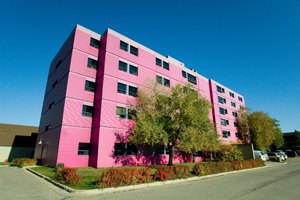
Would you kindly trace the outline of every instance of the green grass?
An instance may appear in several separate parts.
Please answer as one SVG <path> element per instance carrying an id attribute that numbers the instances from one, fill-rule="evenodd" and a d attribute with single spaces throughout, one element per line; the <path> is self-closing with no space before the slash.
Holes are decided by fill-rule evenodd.
<path id="1" fill-rule="evenodd" d="M 76 168 L 77 170 L 77 174 L 81 176 L 82 178 L 82 183 L 78 185 L 74 186 L 68 186 L 75 189 L 96 189 L 96 183 L 99 179 L 104 171 L 106 171 L 110 169 L 118 169 L 129 168 L 133 168 L 137 169 L 147 167 L 151 169 L 151 175 L 155 176 L 154 175 L 157 167 L 166 166 L 168 165 L 148 165 L 146 166 L 129 166 L 115 167 L 99 168 L 97 169 L 92 167 L 88 167 Z M 35 167 L 31 169 L 39 173 L 52 179 L 53 179 L 55 172 L 55 168 L 54 168 L 43 166 L 39 167 Z M 178 163 L 173 165 L 176 166 L 180 166 L 182 165 L 189 166 L 190 170 L 192 171 L 193 166 L 199 163 L 195 162 L 197 163 Z M 192 176 L 197 176 L 193 174 L 192 174 Z M 201 163 L 206 163 L 204 162 L 198 162 Z"/>
<path id="2" fill-rule="evenodd" d="M 5 165 L 4 162 L 0 162 L 0 165 Z M 10 165 L 10 162 L 7 162 L 6 165 Z"/>

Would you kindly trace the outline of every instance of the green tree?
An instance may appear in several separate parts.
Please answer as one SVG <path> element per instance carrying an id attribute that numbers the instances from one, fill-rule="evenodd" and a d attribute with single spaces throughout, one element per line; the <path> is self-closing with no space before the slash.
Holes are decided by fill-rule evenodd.
<path id="1" fill-rule="evenodd" d="M 283 132 L 282 134 L 281 128 L 280 128 L 278 123 L 279 121 L 275 119 L 273 119 L 274 127 L 274 129 L 275 137 L 271 147 L 273 148 L 271 149 L 275 149 L 275 150 L 280 148 L 281 147 L 285 144 L 285 141 L 283 137 Z"/>
<path id="2" fill-rule="evenodd" d="M 138 96 L 135 101 L 131 105 L 131 109 L 135 109 L 136 115 L 133 119 L 135 121 L 135 125 L 132 129 L 132 133 L 128 138 L 128 142 L 140 145 L 145 145 L 147 144 L 152 146 L 160 144 L 164 144 L 169 151 L 169 165 L 173 165 L 173 153 L 174 147 L 182 151 L 193 153 L 197 151 L 204 150 L 205 145 L 213 148 L 218 138 L 215 137 L 216 131 L 213 124 L 209 118 L 209 114 L 211 109 L 211 103 L 205 98 L 201 96 L 190 84 L 184 85 L 177 84 L 175 87 L 167 88 L 156 83 L 151 82 L 145 85 L 147 86 L 138 89 Z M 208 145 L 210 142 L 212 145 Z"/>
<path id="3" fill-rule="evenodd" d="M 296 130 L 295 130 L 293 134 L 293 147 L 292 145 L 293 149 L 300 149 L 300 132 Z"/>

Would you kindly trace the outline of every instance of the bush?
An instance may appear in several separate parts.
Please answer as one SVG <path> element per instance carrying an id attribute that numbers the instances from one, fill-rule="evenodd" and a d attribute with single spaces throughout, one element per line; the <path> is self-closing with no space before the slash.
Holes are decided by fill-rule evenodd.
<path id="1" fill-rule="evenodd" d="M 101 188 L 116 187 L 124 186 L 133 185 L 152 182 L 152 177 L 150 174 L 151 170 L 148 168 L 141 168 L 138 170 L 134 168 L 130 169 L 128 168 L 126 169 L 111 169 L 105 172 L 103 172 L 97 184 L 97 186 Z"/>
<path id="2" fill-rule="evenodd" d="M 217 156 L 216 160 L 224 162 L 240 161 L 244 159 L 241 150 L 239 150 L 237 145 L 234 144 L 236 143 L 231 143 L 229 144 L 224 144 L 220 145 L 220 146 L 217 152 Z"/>
<path id="3" fill-rule="evenodd" d="M 57 172 L 64 168 L 65 168 L 65 167 L 64 163 L 58 163 L 56 166 L 55 171 Z"/>
<path id="4" fill-rule="evenodd" d="M 69 168 L 70 167 L 66 167 L 56 172 L 55 176 L 54 174 L 54 179 L 70 185 L 76 185 L 81 183 L 82 179 L 78 174 L 77 176 L 77 169 Z"/>
<path id="5" fill-rule="evenodd" d="M 37 159 L 23 158 L 17 158 L 13 160 L 10 164 L 10 166 L 16 166 L 21 167 L 32 166 L 37 164 Z"/>
<path id="6" fill-rule="evenodd" d="M 241 161 L 225 162 L 205 163 L 196 164 L 193 168 L 193 172 L 194 171 L 196 175 L 201 176 L 218 173 L 231 171 L 236 170 L 246 169 L 258 167 L 265 166 L 264 162 L 260 159 L 253 159 L 255 160 Z"/>
<path id="7" fill-rule="evenodd" d="M 167 166 L 163 167 L 157 167 L 154 178 L 157 180 L 162 180 L 162 181 L 178 179 L 191 177 L 191 174 L 188 166 Z"/>

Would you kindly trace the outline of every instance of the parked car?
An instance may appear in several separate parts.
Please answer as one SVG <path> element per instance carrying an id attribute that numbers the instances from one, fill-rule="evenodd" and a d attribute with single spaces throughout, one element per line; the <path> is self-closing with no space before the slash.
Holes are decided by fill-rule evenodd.
<path id="1" fill-rule="evenodd" d="M 293 151 L 286 151 L 285 154 L 289 157 L 293 157 L 297 156 L 297 153 Z"/>
<path id="2" fill-rule="evenodd" d="M 267 155 L 267 151 L 261 151 L 265 157 L 266 160 L 269 160 L 268 153 Z"/>
<path id="3" fill-rule="evenodd" d="M 266 161 L 266 159 L 262 152 L 258 150 L 254 150 L 254 154 L 255 158 L 256 159 L 260 158 L 261 159 L 264 161 Z"/>
<path id="4" fill-rule="evenodd" d="M 277 153 L 279 152 L 269 152 L 267 153 L 270 160 L 279 161 L 282 159 L 280 157 Z"/>
<path id="5" fill-rule="evenodd" d="M 287 159 L 286 155 L 282 152 L 277 152 L 277 154 L 281 157 L 282 161 L 286 160 Z"/>
<path id="6" fill-rule="evenodd" d="M 295 152 L 296 152 L 299 157 L 300 155 L 300 150 L 295 150 Z"/>

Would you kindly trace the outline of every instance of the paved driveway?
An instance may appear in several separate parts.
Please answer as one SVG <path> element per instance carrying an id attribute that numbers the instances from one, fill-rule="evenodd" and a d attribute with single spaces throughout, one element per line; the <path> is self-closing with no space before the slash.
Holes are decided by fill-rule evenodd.
<path id="1" fill-rule="evenodd" d="M 138 190 L 102 195 L 74 195 L 64 191 L 41 179 L 30 173 L 15 167 L 0 167 L 0 199 L 58 199 L 62 200 L 67 199 L 129 199 L 165 199 L 252 199 L 300 199 L 299 187 L 300 183 L 300 158 L 288 158 L 288 164 L 272 163 L 266 162 L 273 167 L 223 176 L 215 178 L 178 184 L 147 188 Z"/>

